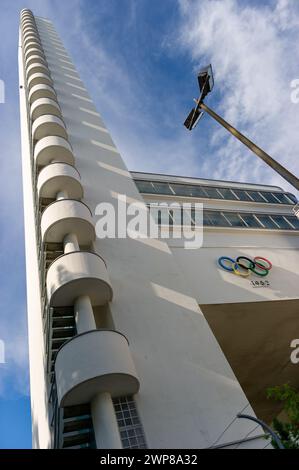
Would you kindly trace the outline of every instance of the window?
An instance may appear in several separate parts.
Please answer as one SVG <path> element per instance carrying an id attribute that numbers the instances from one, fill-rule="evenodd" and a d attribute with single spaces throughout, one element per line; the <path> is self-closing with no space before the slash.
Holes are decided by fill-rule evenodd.
<path id="1" fill-rule="evenodd" d="M 257 202 L 261 202 L 265 203 L 266 202 L 265 200 L 259 192 L 255 191 L 246 191 L 253 201 Z"/>
<path id="2" fill-rule="evenodd" d="M 218 192 L 222 195 L 224 199 L 229 200 L 237 200 L 237 198 L 235 194 L 230 190 L 232 189 L 226 188 L 217 188 Z"/>
<path id="3" fill-rule="evenodd" d="M 295 216 L 285 216 L 285 220 L 286 218 L 292 225 L 296 230 L 299 230 L 299 219 Z"/>
<path id="4" fill-rule="evenodd" d="M 281 230 L 282 229 L 290 229 L 292 228 L 288 222 L 283 216 L 275 215 L 271 215 L 271 217 Z"/>
<path id="5" fill-rule="evenodd" d="M 221 212 L 213 211 L 205 211 L 204 209 L 203 216 L 203 225 L 212 226 L 230 226 L 229 222 L 226 219 Z"/>
<path id="6" fill-rule="evenodd" d="M 266 229 L 278 229 L 277 225 L 275 224 L 271 218 L 267 215 L 262 215 L 256 214 L 256 216 L 258 219 Z"/>
<path id="7" fill-rule="evenodd" d="M 289 193 L 265 191 L 258 191 L 230 188 L 214 187 L 203 185 L 187 184 L 160 182 L 141 180 L 135 180 L 137 187 L 141 193 L 172 195 L 184 197 L 205 198 L 232 200 L 236 200 L 252 202 L 283 204 L 296 204 L 297 200 L 295 196 Z"/>
<path id="8" fill-rule="evenodd" d="M 249 196 L 246 191 L 238 189 L 233 188 L 233 191 L 241 201 L 250 201 L 251 203 L 252 199 Z"/>
<path id="9" fill-rule="evenodd" d="M 279 203 L 286 204 L 292 204 L 297 203 L 292 199 L 289 197 L 291 196 L 283 193 L 275 192 L 274 194 L 276 198 L 281 202 Z"/>
<path id="10" fill-rule="evenodd" d="M 263 197 L 265 198 L 268 203 L 272 203 L 276 204 L 280 202 L 272 193 L 268 192 L 262 192 Z"/>
<path id="11" fill-rule="evenodd" d="M 292 194 L 290 193 L 286 193 L 286 196 L 291 200 L 293 204 L 297 204 L 297 202 L 298 202 L 296 197 Z"/>
<path id="12" fill-rule="evenodd" d="M 253 214 L 244 213 L 240 213 L 241 218 L 245 221 L 246 225 L 251 228 L 260 228 L 262 227 L 260 223 L 258 221 L 254 216 Z"/>
<path id="13" fill-rule="evenodd" d="M 177 226 L 181 226 L 182 224 L 182 211 L 180 207 L 176 208 L 170 208 L 169 212 L 170 214 L 171 219 L 170 223 L 173 225 Z"/>
<path id="14" fill-rule="evenodd" d="M 135 402 L 133 396 L 126 396 L 121 398 L 113 399 L 113 401 L 116 417 L 119 428 L 121 440 L 124 449 L 135 449 L 139 448 L 143 449 L 147 448 L 143 428 L 137 411 Z"/>
<path id="15" fill-rule="evenodd" d="M 138 189 L 141 193 L 155 193 L 155 191 L 151 182 L 147 181 L 136 180 L 135 182 Z"/>
<path id="16" fill-rule="evenodd" d="M 173 193 L 171 189 L 170 188 L 168 183 L 158 182 L 154 182 L 152 183 L 155 190 L 155 193 L 159 194 L 168 195 L 173 195 Z"/>
<path id="17" fill-rule="evenodd" d="M 231 226 L 236 227 L 246 227 L 246 225 L 237 212 L 224 212 L 224 215 L 226 219 L 230 222 Z"/>
<path id="18" fill-rule="evenodd" d="M 204 186 L 204 190 L 207 194 L 209 198 L 217 199 L 221 199 L 223 198 L 221 194 L 217 191 L 217 188 L 212 187 Z"/>
<path id="19" fill-rule="evenodd" d="M 175 195 L 180 196 L 192 197 L 196 197 L 200 198 L 207 197 L 203 190 L 200 186 L 192 185 L 177 184 L 173 183 L 174 184 L 170 184 L 171 187 L 175 194 Z"/>

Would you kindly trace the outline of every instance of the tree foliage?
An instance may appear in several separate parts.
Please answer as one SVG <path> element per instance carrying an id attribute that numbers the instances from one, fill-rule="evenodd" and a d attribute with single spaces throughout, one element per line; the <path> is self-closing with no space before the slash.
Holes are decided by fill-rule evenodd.
<path id="1" fill-rule="evenodd" d="M 285 411 L 287 418 L 286 422 L 281 421 L 276 418 L 273 421 L 273 427 L 275 431 L 280 438 L 285 448 L 292 449 L 299 449 L 299 392 L 288 384 L 274 387 L 267 389 L 267 398 L 282 402 L 284 411 Z M 273 447 L 277 448 L 276 442 L 272 442 Z"/>

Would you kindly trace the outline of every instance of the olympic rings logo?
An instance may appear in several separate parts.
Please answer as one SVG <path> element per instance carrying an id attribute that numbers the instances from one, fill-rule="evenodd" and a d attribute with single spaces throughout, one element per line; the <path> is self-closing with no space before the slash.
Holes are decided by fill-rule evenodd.
<path id="1" fill-rule="evenodd" d="M 262 277 L 267 276 L 272 267 L 272 263 L 264 257 L 257 256 L 252 260 L 245 256 L 239 256 L 235 260 L 229 257 L 223 256 L 218 259 L 218 263 L 221 268 L 227 271 L 232 272 L 237 275 L 244 277 L 248 277 L 252 273 Z"/>

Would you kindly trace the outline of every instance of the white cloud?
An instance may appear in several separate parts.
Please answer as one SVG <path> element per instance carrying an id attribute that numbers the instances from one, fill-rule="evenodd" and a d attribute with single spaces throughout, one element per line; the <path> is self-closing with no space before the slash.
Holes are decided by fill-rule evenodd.
<path id="1" fill-rule="evenodd" d="M 291 92 L 290 81 L 299 76 L 299 51 L 297 45 L 299 40 L 298 1 L 280 0 L 276 2 L 251 4 L 233 0 L 207 0 L 195 1 L 183 0 L 179 2 L 182 16 L 180 43 L 191 55 L 195 70 L 206 61 L 213 63 L 215 74 L 215 91 L 217 95 L 217 109 L 230 122 L 242 131 L 281 163 L 297 174 L 299 168 L 297 155 L 299 140 L 298 136 L 299 106 L 292 103 L 290 97 Z M 232 138 L 224 131 L 218 130 L 212 142 L 211 153 L 216 152 L 218 167 L 214 177 L 256 181 L 288 187 L 284 180 L 268 169 Z"/>

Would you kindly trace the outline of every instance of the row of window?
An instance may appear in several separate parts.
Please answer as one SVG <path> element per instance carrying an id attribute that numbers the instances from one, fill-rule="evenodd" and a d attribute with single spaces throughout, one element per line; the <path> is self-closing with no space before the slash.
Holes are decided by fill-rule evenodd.
<path id="1" fill-rule="evenodd" d="M 124 449 L 129 449 L 127 448 L 135 449 L 139 448 L 143 449 L 147 448 L 145 437 L 143 429 L 137 410 L 135 402 L 133 396 L 126 396 L 119 398 L 114 398 L 113 403 L 120 434 L 122 445 Z"/>
<path id="2" fill-rule="evenodd" d="M 187 197 L 206 198 L 253 202 L 281 204 L 296 204 L 297 202 L 295 196 L 289 193 L 284 193 L 265 191 L 258 191 L 230 188 L 221 188 L 209 186 L 161 182 L 154 182 L 142 180 L 135 180 L 138 190 L 142 193 L 176 196 Z"/>
<path id="3" fill-rule="evenodd" d="M 288 215 L 282 215 L 239 212 L 224 211 L 208 210 L 204 210 L 202 216 L 203 226 L 254 228 L 258 229 L 291 230 L 299 230 L 299 220 L 296 216 Z M 151 214 L 158 225 L 188 225 L 195 226 L 199 224 L 200 216 L 201 214 L 193 209 L 191 211 L 187 211 L 180 209 L 156 208 L 151 210 Z"/>

